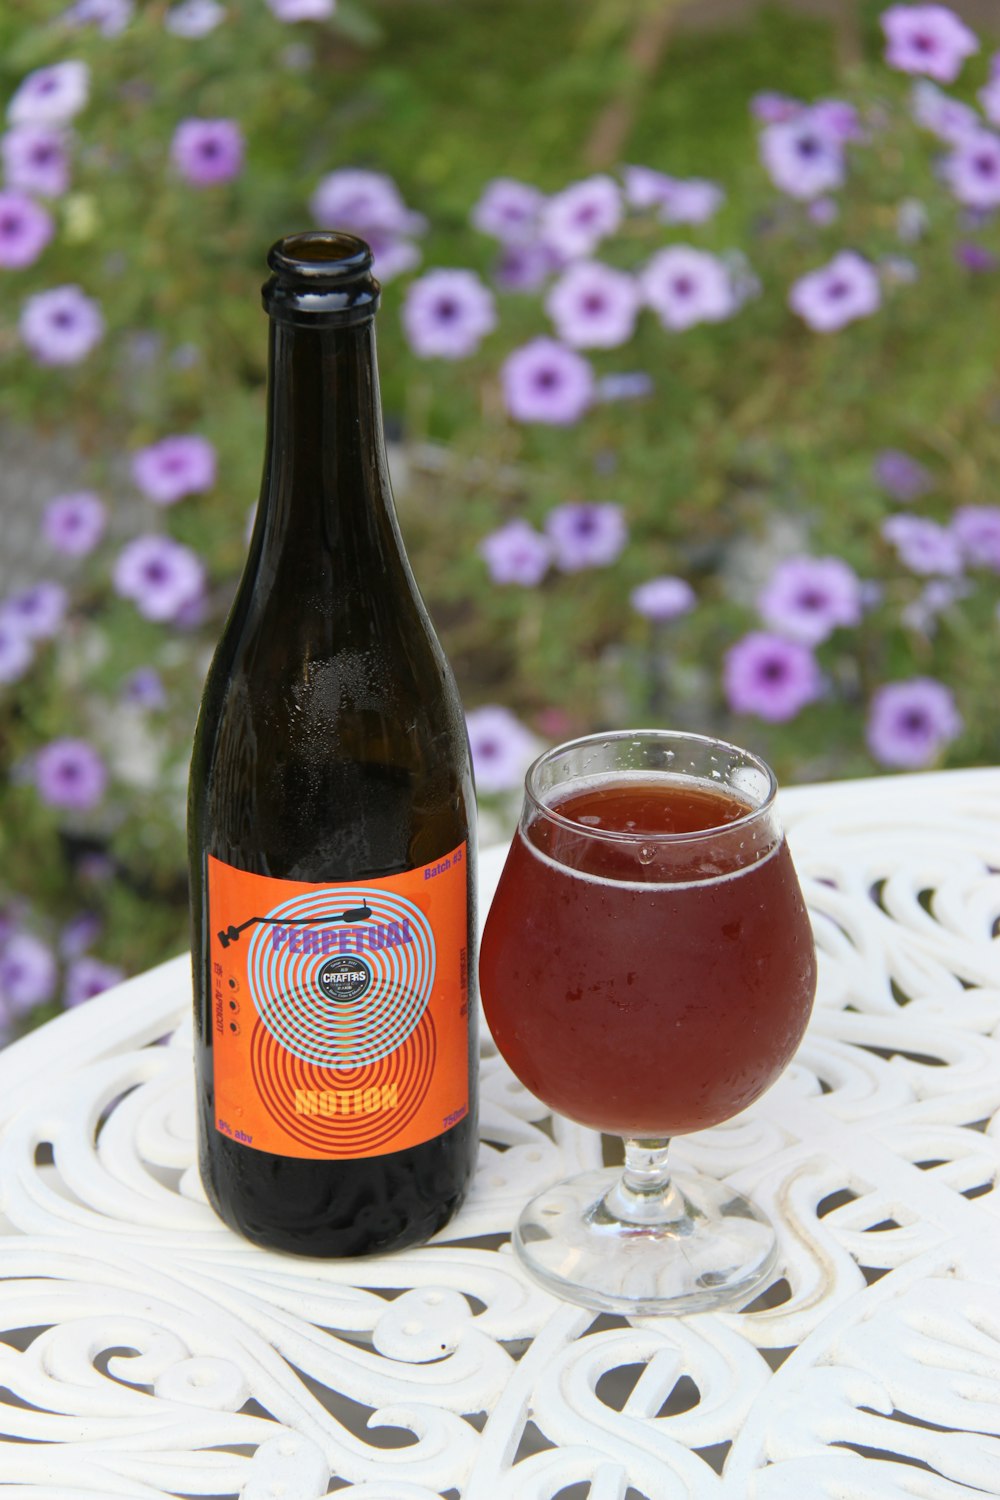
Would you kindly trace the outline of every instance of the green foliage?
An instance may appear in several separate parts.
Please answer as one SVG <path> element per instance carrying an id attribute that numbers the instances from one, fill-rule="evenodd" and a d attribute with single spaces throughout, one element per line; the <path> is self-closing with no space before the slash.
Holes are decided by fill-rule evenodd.
<path id="1" fill-rule="evenodd" d="M 36 433 L 42 475 L 53 436 L 71 433 L 79 458 L 73 488 L 94 488 L 113 509 L 109 535 L 92 557 L 47 569 L 72 590 L 70 620 L 22 680 L 0 688 L 0 746 L 10 777 L 0 796 L 1 894 L 12 920 L 54 944 L 61 926 L 86 909 L 102 920 L 99 954 L 133 972 L 186 944 L 183 815 L 186 763 L 203 673 L 239 574 L 262 455 L 266 333 L 258 296 L 269 242 L 310 222 L 309 198 L 325 172 L 352 165 L 389 173 L 411 208 L 427 217 L 422 267 L 468 267 L 490 279 L 497 247 L 470 228 L 469 213 L 488 179 L 513 175 L 552 193 L 594 170 L 593 127 L 610 105 L 627 108 L 623 161 L 720 181 L 727 200 L 710 225 L 673 227 L 635 215 L 600 249 L 601 258 L 631 271 L 671 241 L 744 254 L 760 288 L 733 319 L 669 335 L 647 310 L 628 346 L 592 355 L 596 375 L 642 371 L 652 376 L 650 396 L 598 405 L 570 429 L 513 423 L 503 409 L 498 371 L 509 351 L 550 328 L 539 295 L 498 293 L 500 322 L 476 355 L 459 362 L 419 360 L 404 340 L 399 314 L 411 275 L 387 283 L 379 329 L 383 396 L 398 445 L 400 515 L 412 561 L 470 705 L 505 703 L 542 736 L 642 720 L 712 730 L 754 743 L 790 781 L 876 771 L 864 740 L 865 709 L 878 684 L 921 674 L 952 684 L 966 725 L 946 758 L 952 765 L 1000 758 L 996 687 L 998 577 L 985 573 L 926 629 L 906 621 L 923 588 L 879 536 L 889 505 L 871 478 L 877 452 L 899 447 L 928 466 L 936 480 L 921 513 L 945 523 L 960 504 L 993 505 L 1000 447 L 995 339 L 999 275 L 971 275 L 954 257 L 961 237 L 1000 254 L 996 222 L 969 227 L 936 175 L 938 144 L 911 124 L 907 83 L 882 66 L 875 13 L 864 12 L 865 55 L 845 74 L 827 28 L 768 8 L 738 34 L 679 30 L 639 90 L 628 47 L 649 6 L 578 0 L 340 5 L 329 24 L 284 26 L 260 3 L 229 4 L 229 20 L 197 41 L 164 31 L 165 3 L 143 3 L 120 36 L 62 26 L 52 5 L 35 0 L 0 15 L 0 98 L 9 98 L 29 70 L 75 56 L 91 67 L 91 99 L 75 123 L 71 191 L 51 205 L 58 232 L 31 269 L 1 270 L 0 363 L 6 422 Z M 733 716 L 723 698 L 719 666 L 730 645 L 758 623 L 754 598 L 770 567 L 786 551 L 843 557 L 879 594 L 862 623 L 819 648 L 827 695 L 784 725 Z M 822 225 L 772 187 L 759 159 L 748 102 L 761 89 L 853 100 L 867 125 L 832 222 Z M 493 585 L 478 549 L 483 538 L 514 517 L 542 528 L 550 510 L 572 499 L 621 504 L 630 542 L 612 567 L 549 574 L 537 588 Z M 149 621 L 112 589 L 112 564 L 124 541 L 143 532 L 167 532 L 204 559 L 210 578 L 204 619 L 181 629 Z M 889 269 L 880 314 L 825 337 L 808 329 L 786 304 L 790 284 L 849 246 Z M 17 318 L 27 295 L 72 282 L 100 301 L 107 327 L 102 343 L 77 367 L 40 366 L 22 347 Z M 128 471 L 134 451 L 172 433 L 202 433 L 218 452 L 217 485 L 164 511 L 142 497 Z M 112 768 L 109 794 L 91 811 L 72 813 L 45 806 L 31 778 L 38 747 L 66 735 L 91 740 Z M 179 121 L 189 117 L 237 119 L 246 139 L 246 167 L 232 182 L 198 190 L 170 166 L 170 140 Z M 698 608 L 667 626 L 646 621 L 629 604 L 631 589 L 658 574 L 681 574 L 696 588 Z M 147 710 L 122 705 L 123 683 L 142 666 L 161 673 L 167 705 Z M 927 228 L 917 242 L 901 245 L 897 215 L 907 199 L 923 205 Z M 982 57 L 968 66 L 967 98 L 987 74 Z M 49 1015 L 56 1000 L 14 1026 Z"/>

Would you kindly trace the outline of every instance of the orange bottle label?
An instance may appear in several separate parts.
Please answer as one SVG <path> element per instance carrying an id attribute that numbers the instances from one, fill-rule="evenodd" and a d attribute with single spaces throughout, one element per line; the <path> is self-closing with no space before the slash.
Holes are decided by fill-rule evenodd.
<path id="1" fill-rule="evenodd" d="M 285 1156 L 318 1159 L 346 1159 L 387 1154 L 433 1139 L 463 1118 L 469 1109 L 466 847 L 464 843 L 433 864 L 397 875 L 358 883 L 314 884 L 250 874 L 209 856 L 208 883 L 213 992 L 213 1044 L 216 1129 L 247 1146 Z"/>

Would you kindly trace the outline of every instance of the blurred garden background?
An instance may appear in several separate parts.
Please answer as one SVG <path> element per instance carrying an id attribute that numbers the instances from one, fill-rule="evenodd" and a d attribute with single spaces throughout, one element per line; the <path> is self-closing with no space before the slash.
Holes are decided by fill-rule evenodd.
<path id="1" fill-rule="evenodd" d="M 1000 375 L 1000 19 L 993 4 L 600 0 L 24 0 L 0 11 L 0 755 L 0 1042 L 187 946 L 184 814 L 188 752 L 204 674 L 241 570 L 262 460 L 266 329 L 259 298 L 267 246 L 284 232 L 318 225 L 352 229 L 371 240 L 384 290 L 378 349 L 394 480 L 406 547 L 465 697 L 486 830 L 510 830 L 526 761 L 544 744 L 595 728 L 644 723 L 722 732 L 764 753 L 787 783 L 1000 760 Z"/>

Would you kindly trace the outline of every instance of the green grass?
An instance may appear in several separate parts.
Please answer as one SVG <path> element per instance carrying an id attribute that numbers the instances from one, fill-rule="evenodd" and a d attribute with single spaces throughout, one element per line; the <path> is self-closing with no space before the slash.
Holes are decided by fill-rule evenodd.
<path id="1" fill-rule="evenodd" d="M 627 3 L 584 6 L 573 0 L 515 0 L 499 6 L 491 0 L 473 0 L 460 6 L 437 3 L 374 4 L 382 41 L 367 58 L 356 51 L 343 59 L 340 77 L 352 86 L 350 97 L 334 107 L 337 152 L 347 160 L 377 164 L 398 178 L 413 198 L 433 197 L 436 231 L 450 218 L 462 223 L 483 182 L 498 174 L 521 177 L 551 192 L 593 168 L 584 153 L 595 123 L 605 106 L 631 85 L 626 43 L 645 7 Z M 625 159 L 684 174 L 725 175 L 746 142 L 748 101 L 756 90 L 772 88 L 808 97 L 837 86 L 835 47 L 829 26 L 769 8 L 735 32 L 681 30 L 669 41 L 654 78 L 639 90 L 635 118 L 622 152 Z"/>

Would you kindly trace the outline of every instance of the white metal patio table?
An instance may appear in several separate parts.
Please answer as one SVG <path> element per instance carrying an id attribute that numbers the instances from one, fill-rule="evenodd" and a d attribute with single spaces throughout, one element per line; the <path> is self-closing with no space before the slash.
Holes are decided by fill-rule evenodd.
<path id="1" fill-rule="evenodd" d="M 32 1034 L 0 1055 L 0 1490 L 6 1499 L 195 1496 L 304 1500 L 341 1493 L 353 1500 L 674 1500 L 965 1499 L 1000 1490 L 1000 769 L 886 777 L 783 792 L 781 802 L 820 948 L 820 989 L 812 1024 L 792 1068 L 754 1108 L 727 1125 L 677 1142 L 677 1156 L 752 1193 L 776 1221 L 783 1262 L 770 1289 L 744 1311 L 660 1319 L 599 1317 L 553 1298 L 526 1280 L 509 1250 L 508 1233 L 522 1203 L 543 1184 L 601 1159 L 599 1137 L 548 1115 L 483 1042 L 481 1155 L 473 1192 L 458 1218 L 428 1246 L 379 1258 L 341 1262 L 304 1261 L 252 1248 L 220 1224 L 204 1201 L 194 1163 L 189 975 L 186 955 L 134 979 Z M 502 849 L 482 858 L 484 906 L 500 871 Z"/>

